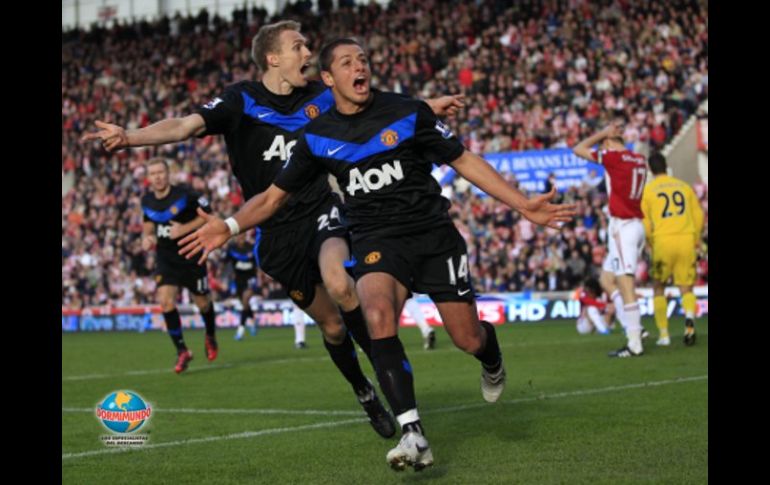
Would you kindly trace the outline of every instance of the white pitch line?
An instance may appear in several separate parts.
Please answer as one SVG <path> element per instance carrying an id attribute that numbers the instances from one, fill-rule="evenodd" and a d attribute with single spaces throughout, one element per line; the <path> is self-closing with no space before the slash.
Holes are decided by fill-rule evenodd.
<path id="1" fill-rule="evenodd" d="M 334 415 L 349 416 L 359 415 L 361 411 L 327 410 L 313 410 L 270 409 L 258 408 L 244 409 L 212 408 L 161 408 L 155 407 L 154 412 L 161 412 L 191 414 L 253 414 L 276 415 L 311 415 L 330 416 Z M 613 386 L 604 388 L 574 391 L 533 397 L 502 401 L 503 404 L 515 404 L 555 398 L 589 395 L 620 390 L 650 387 L 682 382 L 705 380 L 709 376 L 698 376 L 694 377 L 619 386 Z M 457 406 L 425 410 L 422 414 L 431 414 L 447 412 L 484 407 L 490 405 L 486 403 L 473 403 Z M 64 407 L 61 412 L 72 413 L 95 413 L 95 408 L 82 408 Z"/>
<path id="2" fill-rule="evenodd" d="M 699 381 L 708 379 L 708 375 L 698 376 L 651 382 L 606 387 L 602 388 L 571 391 L 532 397 L 501 401 L 501 404 L 515 404 L 569 397 L 576 397 L 595 394 L 625 390 L 659 386 L 678 383 Z M 423 411 L 423 414 L 428 414 L 450 412 L 489 406 L 489 403 L 473 403 L 469 404 Z"/>
<path id="3" fill-rule="evenodd" d="M 143 445 L 140 450 L 184 445 L 226 440 L 250 438 L 267 435 L 279 434 L 289 432 L 302 431 L 336 426 L 361 422 L 366 422 L 365 418 L 358 418 L 339 421 L 327 422 L 293 427 L 281 428 L 275 428 L 258 431 L 251 431 L 221 436 L 215 436 L 159 443 L 155 444 Z M 135 451 L 131 448 L 104 448 L 106 449 L 95 450 L 77 453 L 68 453 L 62 454 L 62 460 L 66 459 L 105 454 L 119 453 L 129 451 Z"/>
<path id="4" fill-rule="evenodd" d="M 198 438 L 145 445 L 138 448 L 107 448 L 76 453 L 62 453 L 62 460 L 73 458 L 151 449 L 216 441 L 239 439 L 332 427 L 340 425 L 367 422 L 364 418 L 334 421 L 300 426 L 268 429 L 259 431 L 251 431 L 227 435 Z M 708 375 L 697 376 L 616 386 L 612 386 L 601 388 L 562 392 L 534 397 L 509 400 L 500 402 L 504 404 L 512 404 L 595 394 L 667 385 L 672 384 L 701 381 L 708 379 Z M 464 405 L 425 410 L 422 414 L 434 414 L 452 412 L 469 409 L 490 406 L 490 403 L 475 403 Z"/>
<path id="5" fill-rule="evenodd" d="M 125 376 L 137 376 L 153 374 L 168 373 L 172 371 L 168 368 L 163 369 L 156 369 L 142 370 L 128 371 L 118 374 L 96 374 L 73 376 L 62 377 L 62 381 L 71 381 L 86 380 Z M 224 368 L 229 368 L 234 366 L 234 364 L 214 364 L 204 367 L 199 367 L 190 369 L 185 373 L 193 373 Z"/>

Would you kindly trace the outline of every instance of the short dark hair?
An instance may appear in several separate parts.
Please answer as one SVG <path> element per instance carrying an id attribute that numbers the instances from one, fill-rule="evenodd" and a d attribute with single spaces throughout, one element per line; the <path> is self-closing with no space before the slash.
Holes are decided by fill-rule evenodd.
<path id="1" fill-rule="evenodd" d="M 667 169 L 667 164 L 666 159 L 659 151 L 649 157 L 648 162 L 651 172 L 656 175 L 662 174 L 666 173 Z"/>
<path id="2" fill-rule="evenodd" d="M 594 278 L 590 277 L 584 281 L 584 288 L 592 292 L 597 296 L 601 296 L 602 292 L 602 289 L 598 280 Z"/>
<path id="3" fill-rule="evenodd" d="M 623 138 L 619 136 L 615 136 L 611 137 L 608 137 L 604 140 L 613 141 L 617 143 L 625 145 L 625 142 Z"/>
<path id="4" fill-rule="evenodd" d="M 324 45 L 321 50 L 319 56 L 319 64 L 320 70 L 329 72 L 331 64 L 334 60 L 333 53 L 336 48 L 342 45 L 357 45 L 363 50 L 365 50 L 362 44 L 354 38 L 348 37 L 344 38 L 338 38 Z"/>
<path id="5" fill-rule="evenodd" d="M 263 25 L 254 37 L 252 41 L 251 57 L 261 71 L 267 72 L 267 64 L 266 55 L 280 51 L 279 37 L 282 32 L 288 30 L 300 31 L 301 26 L 298 22 L 290 20 L 286 20 L 270 24 Z"/>

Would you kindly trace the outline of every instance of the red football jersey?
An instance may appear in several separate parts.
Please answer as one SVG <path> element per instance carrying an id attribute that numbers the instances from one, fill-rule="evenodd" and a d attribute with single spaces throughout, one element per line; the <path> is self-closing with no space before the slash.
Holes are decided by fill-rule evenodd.
<path id="1" fill-rule="evenodd" d="M 588 307 L 592 306 L 597 307 L 600 311 L 604 310 L 607 304 L 600 300 L 589 297 L 587 293 L 583 290 L 581 290 L 578 298 L 581 303 L 581 306 Z"/>
<path id="2" fill-rule="evenodd" d="M 604 165 L 609 195 L 609 211 L 611 216 L 624 219 L 644 217 L 641 207 L 641 200 L 645 182 L 647 170 L 645 157 L 629 150 L 602 150 L 594 153 L 597 160 Z"/>

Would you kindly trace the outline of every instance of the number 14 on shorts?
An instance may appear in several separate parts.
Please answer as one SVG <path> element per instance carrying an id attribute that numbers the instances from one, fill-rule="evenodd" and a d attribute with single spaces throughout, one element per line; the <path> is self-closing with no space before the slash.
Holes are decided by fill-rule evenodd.
<path id="1" fill-rule="evenodd" d="M 463 254 L 460 258 L 459 264 L 456 269 L 453 262 L 453 258 L 448 258 L 447 262 L 449 274 L 449 281 L 451 285 L 456 286 L 457 278 L 468 281 L 468 263 L 467 254 Z"/>

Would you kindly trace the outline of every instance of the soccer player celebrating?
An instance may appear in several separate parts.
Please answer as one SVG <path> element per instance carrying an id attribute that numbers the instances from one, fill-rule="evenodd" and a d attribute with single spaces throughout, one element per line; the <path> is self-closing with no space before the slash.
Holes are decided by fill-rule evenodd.
<path id="1" fill-rule="evenodd" d="M 481 392 L 486 401 L 495 402 L 503 391 L 506 375 L 493 324 L 479 321 L 469 272 L 466 244 L 448 216 L 449 201 L 441 196 L 441 188 L 431 175 L 432 163 L 450 163 L 459 174 L 535 222 L 555 226 L 574 216 L 574 207 L 549 204 L 556 191 L 529 199 L 510 185 L 485 161 L 467 150 L 424 102 L 370 89 L 371 72 L 366 54 L 360 44 L 352 39 L 338 39 L 326 45 L 320 53 L 321 77 L 334 94 L 334 106 L 305 127 L 285 168 L 265 192 L 249 200 L 234 217 L 224 220 L 204 214 L 207 224 L 179 242 L 188 258 L 202 251 L 198 262 L 204 263 L 208 254 L 242 229 L 259 224 L 289 200 L 290 193 L 297 193 L 325 171 L 334 174 L 346 195 L 346 216 L 351 229 L 356 285 L 372 339 L 372 356 L 380 385 L 404 433 L 398 445 L 387 453 L 387 461 L 396 471 L 411 466 L 417 471 L 433 464 L 433 458 L 416 405 L 412 368 L 398 336 L 398 318 L 411 291 L 428 294 L 439 310 L 443 323 L 455 345 L 481 362 Z"/>
<path id="2" fill-rule="evenodd" d="M 196 209 L 200 208 L 204 211 L 211 212 L 207 199 L 183 185 L 172 186 L 169 181 L 169 168 L 167 162 L 161 158 L 150 159 L 146 166 L 151 189 L 143 196 L 141 203 L 144 216 L 142 246 L 145 251 L 157 249 L 157 265 L 156 269 L 157 295 L 158 302 L 161 307 L 169 335 L 177 350 L 177 361 L 174 369 L 177 374 L 186 370 L 193 356 L 184 342 L 180 316 L 176 306 L 179 287 L 185 287 L 191 292 L 193 301 L 199 309 L 205 324 L 205 349 L 208 360 L 212 361 L 217 358 L 218 348 L 215 332 L 215 316 L 213 302 L 210 300 L 206 267 L 193 264 L 178 254 L 177 239 L 171 239 L 172 224 L 180 224 L 179 230 L 185 234 L 198 227 L 203 223 L 203 219 L 196 215 Z"/>
<path id="3" fill-rule="evenodd" d="M 704 217 L 697 197 L 693 189 L 685 182 L 667 174 L 666 158 L 659 152 L 649 158 L 648 163 L 654 179 L 645 187 L 642 199 L 643 219 L 648 241 L 652 250 L 652 260 L 651 275 L 653 279 L 654 297 L 654 317 L 659 333 L 658 345 L 665 346 L 671 345 L 668 327 L 667 302 L 664 292 L 665 285 L 673 276 L 673 283 L 680 289 L 685 317 L 684 345 L 694 345 L 696 337 L 694 323 L 696 300 L 693 290 L 696 272 L 695 267 Z"/>
<path id="4" fill-rule="evenodd" d="M 262 73 L 262 82 L 243 81 L 230 86 L 218 97 L 189 116 L 164 120 L 138 130 L 125 130 L 118 126 L 97 121 L 100 131 L 84 136 L 84 140 L 101 139 L 106 149 L 172 143 L 196 136 L 223 134 L 233 172 L 240 184 L 247 199 L 267 189 L 289 157 L 300 131 L 307 123 L 329 109 L 333 103 L 332 92 L 321 83 L 308 81 L 306 74 L 311 54 L 297 22 L 282 21 L 262 26 L 252 41 L 252 58 Z M 346 228 L 341 218 L 339 200 L 332 195 L 326 177 L 317 177 L 293 196 L 281 210 L 260 225 L 261 237 L 258 256 L 262 270 L 284 286 L 292 300 L 316 322 L 323 333 L 325 346 L 332 360 L 351 385 L 376 431 L 385 438 L 396 433 L 392 419 L 380 404 L 373 387 L 360 368 L 348 330 L 371 360 L 370 340 L 353 282 L 343 266 L 350 255 L 346 238 Z M 446 96 L 430 101 L 439 114 L 453 114 L 462 106 L 461 97 Z"/>
<path id="5" fill-rule="evenodd" d="M 641 315 L 635 289 L 635 275 L 638 259 L 644 246 L 645 238 L 641 200 L 647 170 L 644 156 L 626 149 L 622 137 L 619 125 L 614 124 L 579 142 L 572 150 L 579 157 L 603 164 L 608 180 L 609 203 L 608 252 L 603 264 L 600 282 L 613 301 L 620 321 L 626 331 L 627 345 L 609 354 L 612 357 L 630 357 L 643 355 Z M 596 151 L 591 147 L 601 142 L 600 150 Z"/>

